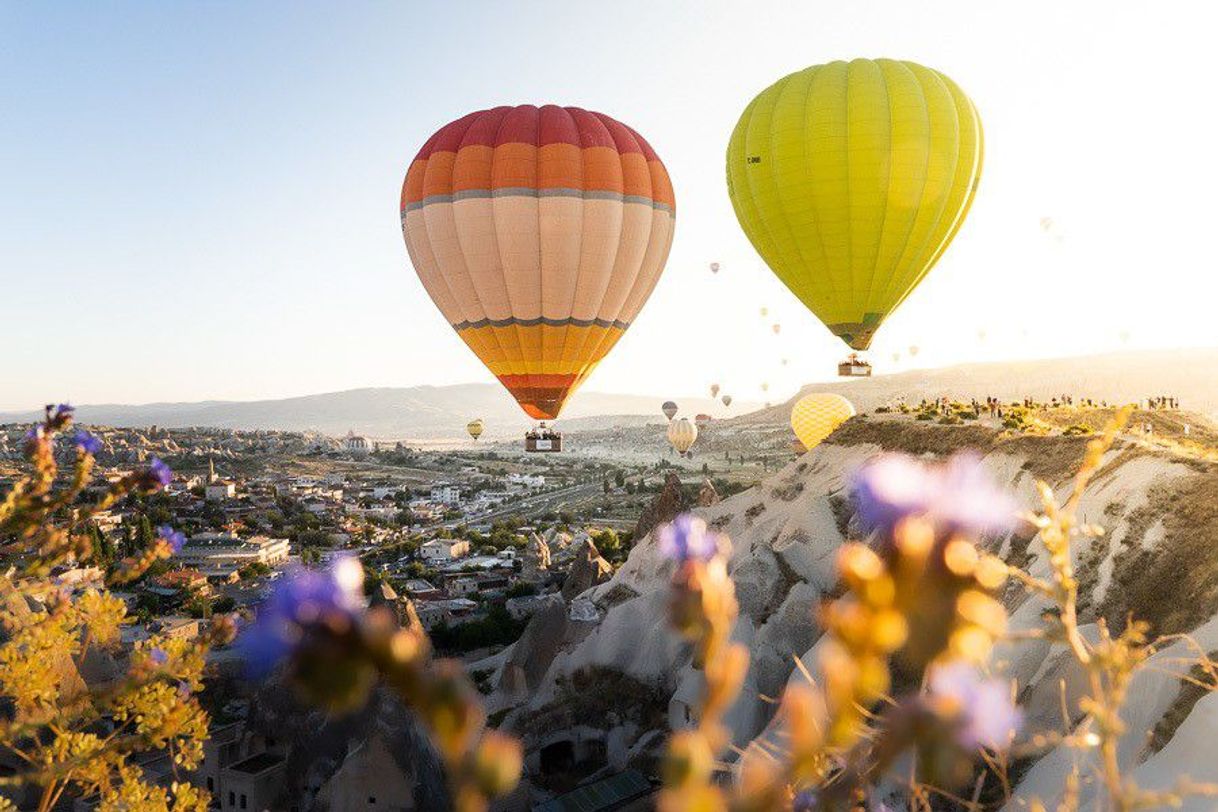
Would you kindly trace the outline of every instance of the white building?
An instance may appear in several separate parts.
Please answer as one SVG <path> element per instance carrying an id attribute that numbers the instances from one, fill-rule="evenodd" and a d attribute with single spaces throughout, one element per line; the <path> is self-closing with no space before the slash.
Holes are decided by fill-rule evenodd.
<path id="1" fill-rule="evenodd" d="M 350 430 L 342 442 L 343 451 L 359 456 L 366 455 L 373 449 L 370 443 L 365 437 L 356 435 Z"/>
<path id="2" fill-rule="evenodd" d="M 222 501 L 236 497 L 236 486 L 234 482 L 230 481 L 219 481 L 205 485 L 205 495 L 206 501 Z"/>
<path id="3" fill-rule="evenodd" d="M 546 483 L 544 475 L 532 474 L 511 473 L 506 476 L 505 482 L 509 489 L 537 489 L 544 488 Z"/>
<path id="4" fill-rule="evenodd" d="M 420 546 L 420 554 L 424 561 L 430 564 L 444 564 L 461 558 L 469 554 L 470 544 L 467 540 L 445 539 L 433 539 Z"/>
<path id="5" fill-rule="evenodd" d="M 201 533 L 191 537 L 174 560 L 184 566 L 196 568 L 209 578 L 226 578 L 249 564 L 258 563 L 273 567 L 286 563 L 289 556 L 289 543 L 287 539 L 275 539 L 263 536 L 257 536 L 244 540 L 234 535 L 225 533 Z"/>
<path id="6" fill-rule="evenodd" d="M 432 487 L 430 494 L 430 500 L 447 505 L 455 505 L 461 503 L 461 494 L 460 487 L 456 485 L 445 483 L 441 483 Z"/>

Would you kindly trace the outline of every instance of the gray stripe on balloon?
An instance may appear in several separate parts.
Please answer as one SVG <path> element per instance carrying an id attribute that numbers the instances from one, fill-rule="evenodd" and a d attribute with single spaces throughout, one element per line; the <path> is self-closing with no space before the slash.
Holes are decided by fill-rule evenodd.
<path id="1" fill-rule="evenodd" d="M 618 201 L 628 204 L 640 204 L 673 214 L 673 207 L 667 203 L 656 201 L 644 195 L 629 195 L 607 190 L 583 190 L 571 188 L 556 188 L 538 189 L 526 187 L 507 187 L 499 189 L 475 189 L 463 190 L 450 195 L 433 195 L 406 204 L 402 213 L 418 210 L 430 205 L 475 199 L 523 197 L 536 199 L 553 197 L 589 200 L 609 200 Z"/>
<path id="2" fill-rule="evenodd" d="M 465 321 L 453 324 L 453 328 L 458 331 L 485 327 L 530 326 L 543 325 L 555 327 L 573 326 L 580 327 L 586 327 L 595 326 L 605 328 L 615 327 L 625 331 L 630 323 L 618 320 L 565 318 L 561 319 L 539 317 L 527 319 L 509 317 L 504 319 L 483 319 L 476 321 Z"/>

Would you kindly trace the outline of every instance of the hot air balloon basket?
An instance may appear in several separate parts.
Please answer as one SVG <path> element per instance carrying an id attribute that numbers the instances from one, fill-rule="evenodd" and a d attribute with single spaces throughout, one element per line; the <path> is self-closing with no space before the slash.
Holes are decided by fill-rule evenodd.
<path id="1" fill-rule="evenodd" d="M 562 434 L 558 432 L 546 431 L 531 431 L 526 434 L 525 447 L 526 452 L 540 452 L 545 453 L 562 451 Z"/>
<path id="2" fill-rule="evenodd" d="M 839 362 L 838 369 L 838 375 L 841 377 L 870 377 L 872 373 L 872 368 L 869 363 L 861 361 L 848 361 Z"/>

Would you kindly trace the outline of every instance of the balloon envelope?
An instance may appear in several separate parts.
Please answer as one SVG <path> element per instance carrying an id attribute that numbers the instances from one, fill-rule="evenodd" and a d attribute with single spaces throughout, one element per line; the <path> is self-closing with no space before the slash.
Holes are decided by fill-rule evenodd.
<path id="1" fill-rule="evenodd" d="M 719 384 L 713 383 L 710 387 L 711 397 L 713 398 L 717 396 L 720 390 Z"/>
<path id="2" fill-rule="evenodd" d="M 731 395 L 725 395 L 720 399 L 725 407 L 730 407 L 731 403 L 732 403 L 733 399 Z"/>
<path id="3" fill-rule="evenodd" d="M 982 129 L 973 103 L 948 76 L 911 62 L 860 59 L 814 66 L 786 76 L 762 92 L 744 109 L 727 149 L 728 192 L 742 229 L 773 272 L 830 330 L 855 350 L 867 350 L 877 329 L 930 270 L 956 234 L 973 199 L 982 166 Z"/>
<path id="4" fill-rule="evenodd" d="M 469 422 L 466 427 L 469 434 L 472 438 L 476 440 L 483 434 L 484 428 L 484 422 L 480 419 L 476 419 Z"/>
<path id="5" fill-rule="evenodd" d="M 678 407 L 676 403 L 672 401 L 667 401 L 663 403 L 661 408 L 664 415 L 671 421 L 678 411 Z"/>
<path id="6" fill-rule="evenodd" d="M 667 438 L 674 449 L 680 454 L 685 454 L 696 440 L 698 433 L 697 426 L 687 418 L 680 418 L 670 422 L 667 431 Z"/>
<path id="7" fill-rule="evenodd" d="M 450 324 L 532 418 L 556 418 L 569 396 L 602 360 L 639 313 L 663 270 L 673 236 L 675 202 L 669 176 L 655 152 L 637 132 L 605 115 L 571 107 L 525 105 L 476 111 L 442 127 L 425 143 L 409 167 L 402 190 L 400 210 L 407 249 L 421 283 Z"/>
<path id="8" fill-rule="evenodd" d="M 811 450 L 826 438 L 839 426 L 856 413 L 852 404 L 845 398 L 835 394 L 825 393 L 813 393 L 800 398 L 792 409 L 790 421 L 796 436 L 806 449 Z"/>
<path id="9" fill-rule="evenodd" d="M 717 273 L 720 269 L 720 264 L 717 262 L 711 262 L 709 267 L 712 273 Z"/>

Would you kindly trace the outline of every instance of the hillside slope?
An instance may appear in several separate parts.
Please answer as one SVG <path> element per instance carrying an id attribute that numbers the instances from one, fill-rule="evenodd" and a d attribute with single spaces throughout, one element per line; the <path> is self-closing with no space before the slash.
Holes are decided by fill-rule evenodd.
<path id="1" fill-rule="evenodd" d="M 835 588 L 835 551 L 851 531 L 853 518 L 843 490 L 852 470 L 884 449 L 944 455 L 966 448 L 976 449 L 997 481 L 1007 482 L 1023 504 L 1034 506 L 1037 478 L 1063 490 L 1084 453 L 1086 437 L 1006 437 L 986 426 L 943 426 L 906 420 L 857 417 L 817 449 L 795 460 L 755 488 L 697 512 L 733 538 L 732 570 L 741 611 L 734 636 L 751 648 L 752 662 L 746 686 L 729 716 L 737 746 L 767 734 L 774 706 L 763 698 L 778 696 L 789 679 L 801 679 L 794 657 L 815 668 L 813 653 L 820 634 L 812 608 Z M 1082 519 L 1106 526 L 1108 534 L 1073 551 L 1082 589 L 1081 614 L 1091 633 L 1098 618 L 1120 628 L 1129 612 L 1148 621 L 1159 634 L 1195 632 L 1203 646 L 1218 647 L 1218 465 L 1157 450 L 1132 438 L 1118 442 L 1082 499 Z M 590 667 L 619 672 L 642 685 L 659 686 L 670 725 L 680 725 L 699 685 L 687 649 L 666 626 L 665 605 L 672 564 L 661 557 L 653 537 L 641 538 L 613 579 L 578 597 L 566 611 L 547 611 L 498 662 L 499 691 L 491 699 L 526 736 L 526 745 L 536 749 L 570 734 L 553 725 L 538 733 L 525 721 L 552 712 L 575 674 Z M 1155 779 L 1156 751 L 1168 755 L 1177 729 L 1195 739 L 1199 734 L 1177 679 L 1153 668 L 1135 680 L 1127 716 L 1130 726 L 1121 754 L 1128 768 L 1144 770 Z M 995 659 L 1000 669 L 1018 681 L 1030 732 L 1060 729 L 1060 690 L 1080 691 L 1068 658 L 1046 641 L 1003 646 Z M 1048 802 L 1060 784 L 1064 754 L 1051 752 L 1028 770 L 1020 793 L 1036 793 Z M 1004 557 L 1042 576 L 1048 571 L 1045 556 L 1030 538 L 1007 538 L 997 549 Z M 1015 630 L 1035 627 L 1046 604 L 1012 585 L 1005 596 Z M 654 741 L 640 724 L 617 730 L 621 760 L 636 756 Z M 1197 755 L 1190 757 L 1199 776 L 1216 771 Z M 1215 712 L 1208 700 L 1195 703 L 1208 720 Z M 1157 733 L 1156 748 L 1146 747 L 1148 730 Z M 578 735 L 590 736 L 585 722 Z"/>
<path id="2" fill-rule="evenodd" d="M 909 403 L 946 396 L 966 400 L 996 396 L 1008 401 L 1029 396 L 1042 401 L 1064 394 L 1113 403 L 1123 403 L 1155 396 L 1178 397 L 1183 408 L 1218 418 L 1218 349 L 1192 349 L 1184 350 L 1131 352 L 1069 358 L 968 364 L 948 367 L 884 374 L 882 364 L 874 377 L 806 385 L 795 398 L 811 392 L 837 392 L 849 398 L 861 412 L 904 398 Z M 784 422 L 790 410 L 790 401 L 737 418 L 738 422 Z"/>

